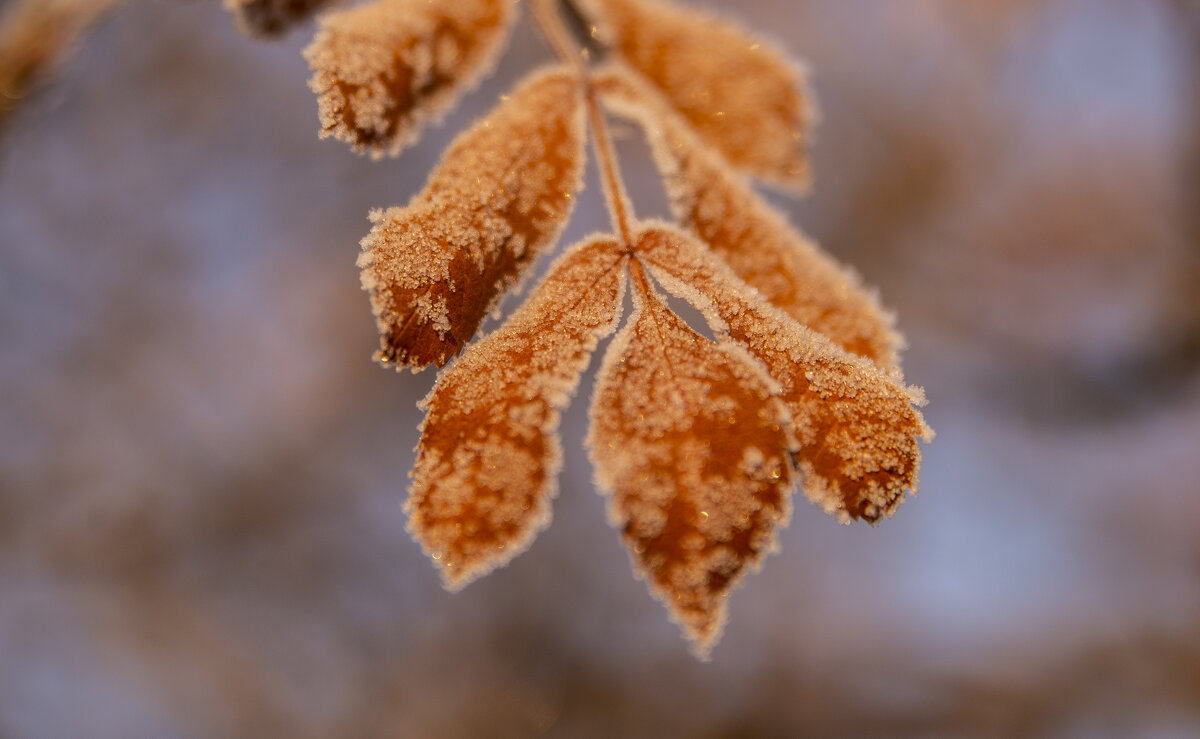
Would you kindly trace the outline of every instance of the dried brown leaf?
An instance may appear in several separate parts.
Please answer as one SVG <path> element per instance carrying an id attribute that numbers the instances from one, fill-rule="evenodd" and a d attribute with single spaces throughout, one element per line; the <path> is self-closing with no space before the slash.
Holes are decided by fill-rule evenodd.
<path id="1" fill-rule="evenodd" d="M 239 28 L 245 34 L 252 37 L 268 38 L 278 36 L 306 21 L 323 8 L 342 0 L 224 0 L 224 6 L 234 14 Z"/>
<path id="2" fill-rule="evenodd" d="M 620 67 L 610 66 L 596 76 L 595 85 L 606 105 L 617 114 L 637 121 L 644 129 L 665 180 L 675 216 L 733 268 L 734 273 L 793 318 L 823 334 L 848 351 L 868 357 L 887 370 L 895 367 L 903 340 L 895 330 L 893 316 L 882 308 L 875 294 L 864 287 L 856 272 L 842 265 L 793 228 L 744 181 L 708 150 L 656 93 Z"/>
<path id="3" fill-rule="evenodd" d="M 418 369 L 434 363 L 441 367 L 473 336 L 481 320 L 542 250 L 554 242 L 571 214 L 585 159 L 582 84 L 572 72 L 557 67 L 534 74 L 490 114 L 456 139 L 422 191 L 406 207 L 371 213 L 374 228 L 362 242 L 361 266 L 363 286 L 370 294 L 382 339 L 377 360 Z"/>
<path id="4" fill-rule="evenodd" d="M 377 159 L 385 155 L 395 155 L 418 138 L 424 125 L 446 113 L 463 93 L 491 71 L 508 37 L 516 13 L 514 0 L 454 0 L 448 3 L 425 0 L 378 0 L 355 8 L 326 15 L 320 21 L 320 29 L 304 53 L 314 74 L 309 85 L 318 96 L 322 139 L 331 136 L 350 144 L 356 152 L 367 152 Z"/>
<path id="5" fill-rule="evenodd" d="M 863 358 L 847 353 L 820 334 L 800 325 L 745 287 L 727 266 L 682 232 L 665 225 L 648 228 L 637 237 L 636 252 L 668 291 L 687 299 L 703 311 L 715 331 L 725 332 L 762 362 L 782 387 L 781 395 L 793 416 L 800 448 L 796 455 L 807 497 L 844 521 L 863 519 L 873 522 L 891 514 L 907 492 L 917 489 L 920 460 L 919 439 L 931 440 L 932 432 L 914 406 L 925 402 L 919 390 L 905 387 L 896 375 L 885 374 Z"/>
<path id="6" fill-rule="evenodd" d="M 582 372 L 599 339 L 616 329 L 624 289 L 626 256 L 616 241 L 603 236 L 583 244 L 560 259 L 522 307 L 502 327 L 474 345 L 440 377 L 424 404 L 427 408 L 409 502 L 410 530 L 441 567 L 446 586 L 456 589 L 508 561 L 529 546 L 536 534 L 550 523 L 550 500 L 557 495 L 556 477 L 562 462 L 557 431 L 560 413 L 575 392 Z"/>
<path id="7" fill-rule="evenodd" d="M 687 120 L 705 143 L 718 149 L 732 165 L 766 181 L 805 191 L 811 182 L 807 150 L 817 114 L 807 83 L 807 71 L 735 23 L 661 0 L 586 0 L 583 4 L 596 22 L 601 36 L 625 61 L 653 84 Z"/>
<path id="8" fill-rule="evenodd" d="M 787 451 L 793 443 L 786 409 L 773 394 L 776 385 L 746 353 L 728 342 L 717 344 L 697 334 L 675 315 L 649 287 L 644 273 L 635 267 L 635 314 L 609 347 L 597 379 L 587 443 L 600 489 L 610 496 L 610 519 L 621 530 L 638 572 L 691 639 L 697 655 L 704 658 L 719 636 L 726 615 L 727 595 L 749 566 L 757 565 L 774 544 L 776 529 L 787 521 L 791 483 Z"/>

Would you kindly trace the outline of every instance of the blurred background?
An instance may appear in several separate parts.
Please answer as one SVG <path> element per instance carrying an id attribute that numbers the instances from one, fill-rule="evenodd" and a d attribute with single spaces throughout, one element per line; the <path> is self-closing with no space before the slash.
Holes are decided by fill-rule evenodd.
<path id="1" fill-rule="evenodd" d="M 907 380 L 926 387 L 936 441 L 926 447 L 922 491 L 879 527 L 840 525 L 800 499 L 778 553 L 731 598 L 731 622 L 709 665 L 692 660 L 675 626 L 632 574 L 581 449 L 590 376 L 564 423 L 566 463 L 553 526 L 516 562 L 455 595 L 442 591 L 433 568 L 407 534 L 402 509 L 423 397 L 434 375 L 393 374 L 370 362 L 376 331 L 354 264 L 368 209 L 406 202 L 452 136 L 549 50 L 525 23 L 496 75 L 402 159 L 374 164 L 317 135 L 316 108 L 301 55 L 308 29 L 268 44 L 245 39 L 216 0 L 126 0 L 95 25 L 40 93 L 23 101 L 0 131 L 0 736 L 8 739 L 254 737 L 1200 737 L 1200 3 L 1164 0 L 730 0 L 710 3 L 809 61 L 824 114 L 815 151 L 816 192 L 802 202 L 769 194 L 801 226 L 878 288 L 908 337 Z M 663 198 L 633 131 L 617 128 L 639 212 L 661 213 Z M 594 170 L 567 240 L 606 225 Z"/>

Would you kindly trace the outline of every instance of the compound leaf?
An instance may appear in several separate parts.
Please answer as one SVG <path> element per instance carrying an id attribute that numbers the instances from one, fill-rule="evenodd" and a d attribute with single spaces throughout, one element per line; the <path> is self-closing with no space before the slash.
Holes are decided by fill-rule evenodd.
<path id="1" fill-rule="evenodd" d="M 719 636 L 726 617 L 726 596 L 749 567 L 756 565 L 775 544 L 776 529 L 788 519 L 791 470 L 787 453 L 793 441 L 786 409 L 773 393 L 776 385 L 746 353 L 729 343 L 717 344 L 697 334 L 664 305 L 639 269 L 641 290 L 635 291 L 635 313 L 608 349 L 597 380 L 587 443 L 600 489 L 609 496 L 610 520 L 620 529 L 637 571 L 690 638 L 697 656 L 705 657 Z"/>

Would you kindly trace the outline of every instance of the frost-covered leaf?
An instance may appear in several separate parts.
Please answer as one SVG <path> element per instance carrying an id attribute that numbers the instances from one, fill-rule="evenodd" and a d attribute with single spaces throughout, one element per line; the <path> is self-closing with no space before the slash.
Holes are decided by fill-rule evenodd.
<path id="1" fill-rule="evenodd" d="M 773 394 L 775 384 L 745 352 L 729 343 L 717 344 L 697 334 L 675 315 L 649 287 L 645 274 L 635 267 L 635 313 L 608 349 L 596 384 L 587 443 L 600 489 L 609 496 L 610 520 L 621 530 L 637 571 L 692 640 L 697 655 L 704 657 L 719 636 L 726 615 L 726 597 L 748 566 L 757 565 L 774 544 L 777 527 L 787 521 L 791 483 L 787 451 L 793 442 L 785 408 Z"/>
<path id="2" fill-rule="evenodd" d="M 444 365 L 474 334 L 481 320 L 542 250 L 555 241 L 571 213 L 584 162 L 584 130 L 581 82 L 573 73 L 557 68 L 536 73 L 492 112 L 455 140 L 425 187 L 406 207 L 372 213 L 373 229 L 362 241 L 361 267 L 363 286 L 370 294 L 381 335 L 380 361 L 419 369 L 433 363 Z"/>
<path id="3" fill-rule="evenodd" d="M 894 328 L 894 317 L 881 307 L 875 294 L 864 287 L 856 273 L 842 265 L 794 229 L 745 182 L 704 146 L 656 93 L 620 67 L 610 66 L 597 75 L 595 84 L 605 104 L 617 114 L 635 120 L 642 126 L 665 179 L 674 215 L 732 267 L 736 274 L 795 320 L 822 333 L 847 350 L 868 357 L 887 370 L 894 367 L 903 341 Z"/>
<path id="4" fill-rule="evenodd" d="M 574 249 L 560 259 L 522 307 L 502 327 L 469 348 L 460 359 L 443 372 L 424 404 L 427 408 L 407 509 L 413 534 L 440 566 L 447 586 L 455 589 L 507 562 L 524 550 L 550 521 L 550 501 L 557 493 L 556 477 L 562 462 L 557 432 L 560 415 L 577 388 L 579 377 L 599 339 L 615 330 L 624 290 L 626 257 L 616 241 L 602 236 Z"/>
<path id="5" fill-rule="evenodd" d="M 916 491 L 920 461 L 919 439 L 931 440 L 932 432 L 914 406 L 924 403 L 920 390 L 905 387 L 896 375 L 885 374 L 864 358 L 845 352 L 822 335 L 798 324 L 745 287 L 731 270 L 683 232 L 664 226 L 647 229 L 638 237 L 635 251 L 666 289 L 701 308 L 715 331 L 725 332 L 762 362 L 782 387 L 781 395 L 792 413 L 800 448 L 796 455 L 807 497 L 841 520 L 860 519 L 875 521 L 892 513 L 907 491 Z"/>
<path id="6" fill-rule="evenodd" d="M 354 8 L 329 14 L 320 19 L 320 29 L 304 53 L 314 74 L 309 85 L 318 96 L 322 138 L 332 136 L 373 157 L 394 156 L 418 138 L 424 125 L 446 113 L 464 92 L 490 71 L 509 34 L 516 10 L 514 0 L 454 0 L 440 3 L 427 0 L 377 0 Z"/>
<path id="7" fill-rule="evenodd" d="M 601 36 L 628 64 L 653 84 L 688 121 L 705 143 L 718 149 L 732 165 L 764 180 L 804 191 L 811 184 L 807 148 L 817 114 L 807 84 L 807 70 L 788 61 L 779 51 L 729 21 L 662 0 L 585 0 L 584 5 L 596 22 Z"/>

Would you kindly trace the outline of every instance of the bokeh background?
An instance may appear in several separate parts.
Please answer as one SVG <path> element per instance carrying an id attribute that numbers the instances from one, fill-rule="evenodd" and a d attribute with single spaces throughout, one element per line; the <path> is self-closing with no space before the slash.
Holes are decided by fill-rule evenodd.
<path id="1" fill-rule="evenodd" d="M 301 54 L 308 30 L 268 44 L 242 38 L 216 0 L 127 0 L 92 29 L 41 93 L 25 101 L 0 132 L 0 737 L 17 739 L 271 737 L 1200 737 L 1200 5 L 1166 0 L 728 0 L 713 4 L 810 62 L 822 106 L 814 195 L 802 201 L 769 195 L 804 228 L 878 287 L 908 336 L 907 379 L 926 388 L 937 440 L 926 448 L 922 492 L 883 525 L 842 527 L 800 499 L 778 553 L 732 597 L 730 625 L 710 664 L 694 662 L 664 611 L 634 578 L 581 449 L 590 376 L 564 424 L 566 463 L 553 526 L 517 561 L 457 594 L 448 594 L 407 532 L 401 509 L 429 375 L 394 374 L 371 363 L 376 330 L 354 264 L 368 209 L 406 202 L 451 136 L 550 51 L 526 24 L 494 77 L 402 159 L 375 164 L 316 136 L 316 112 Z M 662 195 L 633 131 L 617 128 L 639 212 L 662 212 Z M 605 218 L 594 171 L 568 240 L 604 227 Z"/>

